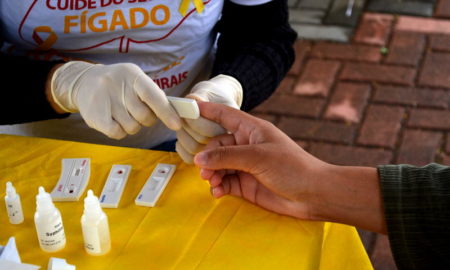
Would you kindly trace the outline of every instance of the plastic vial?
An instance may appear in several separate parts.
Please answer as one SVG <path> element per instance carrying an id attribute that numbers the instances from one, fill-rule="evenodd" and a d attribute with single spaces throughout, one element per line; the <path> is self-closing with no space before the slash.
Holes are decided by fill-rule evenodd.
<path id="1" fill-rule="evenodd" d="M 84 242 L 85 249 L 88 254 L 97 256 L 102 255 L 108 253 L 111 247 L 110 234 L 109 230 L 108 219 L 106 215 L 103 211 L 101 207 L 99 202 L 98 197 L 94 196 L 93 191 L 89 189 L 87 196 L 84 200 L 84 212 L 81 219 L 82 230 Z"/>
<path id="2" fill-rule="evenodd" d="M 24 220 L 23 212 L 21 204 L 20 196 L 16 192 L 16 191 L 11 182 L 7 182 L 6 185 L 6 191 L 5 202 L 8 215 L 10 223 L 13 224 L 19 224 L 23 222 Z"/>
<path id="3" fill-rule="evenodd" d="M 51 257 L 49 260 L 48 266 L 47 270 L 76 270 L 76 266 L 75 265 L 71 265 L 67 263 L 66 259 Z"/>
<path id="4" fill-rule="evenodd" d="M 36 197 L 36 201 L 37 207 L 34 217 L 38 240 L 40 245 L 41 249 L 47 252 L 55 252 L 60 250 L 64 248 L 66 243 L 66 239 L 62 220 L 60 212 L 55 206 L 53 202 L 49 193 L 45 192 L 44 188 L 41 186 L 39 189 L 39 193 Z"/>

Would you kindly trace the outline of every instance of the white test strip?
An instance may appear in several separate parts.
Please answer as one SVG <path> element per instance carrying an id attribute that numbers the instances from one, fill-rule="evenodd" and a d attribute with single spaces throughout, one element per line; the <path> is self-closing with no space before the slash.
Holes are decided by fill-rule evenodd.
<path id="1" fill-rule="evenodd" d="M 78 159 L 62 159 L 62 171 L 59 179 L 56 185 L 52 191 L 51 196 L 53 201 L 78 201 L 81 196 L 86 188 L 89 181 L 90 173 L 90 158 L 80 158 Z"/>
<path id="2" fill-rule="evenodd" d="M 129 165 L 113 165 L 110 171 L 100 196 L 100 205 L 104 208 L 117 208 L 120 201 L 132 167 Z"/>
<path id="3" fill-rule="evenodd" d="M 176 169 L 176 165 L 159 163 L 153 171 L 149 178 L 147 180 L 136 199 L 134 204 L 143 206 L 154 207 L 164 190 Z"/>
<path id="4" fill-rule="evenodd" d="M 200 114 L 200 113 L 197 102 L 193 99 L 168 96 L 167 98 L 171 104 L 175 109 L 180 117 L 185 118 L 191 119 L 195 119 L 199 118 Z"/>

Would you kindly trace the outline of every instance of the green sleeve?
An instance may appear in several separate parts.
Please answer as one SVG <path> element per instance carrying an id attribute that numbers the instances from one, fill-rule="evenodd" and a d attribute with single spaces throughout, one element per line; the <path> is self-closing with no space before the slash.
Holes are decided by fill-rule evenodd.
<path id="1" fill-rule="evenodd" d="M 378 167 L 386 221 L 389 238 L 394 258 L 399 269 L 450 269 L 450 167 L 433 163 L 420 168 L 408 165 L 386 165 Z"/>

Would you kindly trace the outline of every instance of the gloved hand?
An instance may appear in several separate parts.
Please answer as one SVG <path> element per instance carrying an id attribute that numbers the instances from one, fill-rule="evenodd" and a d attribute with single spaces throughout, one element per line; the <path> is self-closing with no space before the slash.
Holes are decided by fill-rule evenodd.
<path id="1" fill-rule="evenodd" d="M 106 65 L 94 64 L 78 61 L 73 61 L 65 64 L 56 70 L 52 77 L 51 84 L 51 92 L 54 102 L 64 111 L 73 113 L 79 112 L 88 126 L 97 130 L 114 139 L 122 139 L 128 134 L 136 134 L 142 126 L 152 126 L 158 118 L 170 129 L 177 130 L 182 126 L 181 120 L 167 99 L 165 93 L 136 65 L 129 63 Z"/>
<path id="2" fill-rule="evenodd" d="M 193 163 L 193 158 L 195 154 L 202 150 L 210 138 L 224 133 L 227 131 L 219 125 L 207 119 L 201 117 L 197 119 L 184 119 L 183 128 L 177 131 L 177 136 L 176 151 L 186 163 Z M 186 97 L 195 99 L 200 101 L 224 104 L 234 108 L 239 109 L 242 104 L 243 96 L 243 90 L 241 84 L 233 77 L 226 75 L 219 75 L 209 80 L 197 83 Z"/>

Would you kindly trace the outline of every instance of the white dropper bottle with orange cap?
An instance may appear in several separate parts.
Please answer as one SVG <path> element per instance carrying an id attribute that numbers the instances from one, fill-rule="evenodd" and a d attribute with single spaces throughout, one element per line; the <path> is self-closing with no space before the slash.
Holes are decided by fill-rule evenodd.
<path id="1" fill-rule="evenodd" d="M 38 239 L 41 249 L 47 252 L 55 252 L 60 250 L 64 248 L 66 243 L 66 239 L 62 220 L 60 212 L 55 206 L 51 198 L 50 194 L 46 192 L 44 188 L 40 185 L 38 194 L 36 197 L 36 202 L 37 206 L 34 218 L 37 234 Z"/>
<path id="2" fill-rule="evenodd" d="M 89 189 L 87 196 L 84 200 L 84 212 L 81 219 L 82 230 L 86 252 L 91 255 L 99 256 L 108 253 L 111 247 L 110 234 L 109 230 L 108 219 L 106 215 L 103 211 L 101 207 L 99 202 L 98 197 L 94 196 L 93 191 Z"/>

